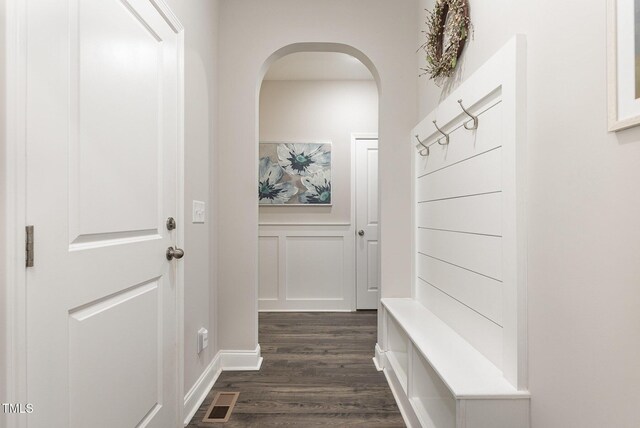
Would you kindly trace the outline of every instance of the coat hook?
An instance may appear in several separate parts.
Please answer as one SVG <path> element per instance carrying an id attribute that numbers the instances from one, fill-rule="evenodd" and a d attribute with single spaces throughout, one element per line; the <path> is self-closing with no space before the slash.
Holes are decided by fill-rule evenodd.
<path id="1" fill-rule="evenodd" d="M 449 143 L 449 134 L 445 133 L 442 129 L 439 128 L 435 120 L 433 120 L 433 123 L 436 128 L 445 138 L 445 143 L 441 143 L 440 140 L 442 139 L 439 139 L 437 140 L 438 144 L 443 145 L 448 145 Z"/>
<path id="2" fill-rule="evenodd" d="M 419 154 L 422 156 L 427 156 L 427 158 L 430 154 L 430 150 L 428 146 L 424 145 L 422 141 L 420 139 L 418 134 L 416 134 L 415 137 L 416 138 L 418 142 L 418 143 L 424 148 L 419 150 Z M 427 154 L 423 153 L 426 149 L 426 153 Z"/>
<path id="3" fill-rule="evenodd" d="M 473 122 L 473 126 L 469 127 L 468 124 L 470 121 L 465 122 L 463 125 L 465 129 L 470 130 L 474 130 L 478 128 L 478 124 L 479 120 L 477 116 L 472 115 L 468 110 L 466 110 L 462 103 L 462 99 L 461 99 L 457 101 L 464 112 L 469 116 L 470 116 Z"/>

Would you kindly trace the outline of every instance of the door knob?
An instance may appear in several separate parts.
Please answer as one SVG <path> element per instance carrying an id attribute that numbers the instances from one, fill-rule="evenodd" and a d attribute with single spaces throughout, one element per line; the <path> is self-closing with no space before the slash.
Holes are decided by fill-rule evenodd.
<path id="1" fill-rule="evenodd" d="M 365 234 L 364 229 L 363 231 L 362 229 L 358 231 L 358 235 L 360 236 L 364 236 Z"/>
<path id="2" fill-rule="evenodd" d="M 175 259 L 179 259 L 183 258 L 184 254 L 184 250 L 177 248 L 169 247 L 166 252 L 166 257 L 169 261 L 175 258 Z"/>

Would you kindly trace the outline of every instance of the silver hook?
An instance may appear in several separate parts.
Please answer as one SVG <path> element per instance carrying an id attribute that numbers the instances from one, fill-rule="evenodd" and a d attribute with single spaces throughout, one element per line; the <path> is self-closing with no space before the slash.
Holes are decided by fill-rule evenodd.
<path id="1" fill-rule="evenodd" d="M 415 137 L 416 138 L 418 142 L 418 143 L 424 148 L 419 150 L 419 154 L 422 156 L 427 156 L 427 158 L 430 154 L 430 150 L 428 146 L 424 145 L 422 141 L 420 139 L 418 134 L 416 134 Z M 426 148 L 426 154 L 423 153 Z"/>
<path id="2" fill-rule="evenodd" d="M 469 116 L 470 116 L 473 122 L 473 126 L 471 127 L 467 126 L 470 121 L 465 122 L 463 125 L 465 129 L 470 130 L 474 130 L 478 128 L 478 124 L 479 120 L 477 116 L 472 115 L 468 110 L 466 110 L 462 103 L 462 99 L 461 99 L 457 101 L 464 112 Z"/>
<path id="3" fill-rule="evenodd" d="M 440 142 L 441 138 L 437 140 L 437 143 L 441 145 L 448 145 L 449 143 L 449 134 L 445 133 L 442 129 L 439 128 L 435 120 L 433 120 L 433 123 L 436 128 L 445 138 L 445 142 L 444 144 Z"/>

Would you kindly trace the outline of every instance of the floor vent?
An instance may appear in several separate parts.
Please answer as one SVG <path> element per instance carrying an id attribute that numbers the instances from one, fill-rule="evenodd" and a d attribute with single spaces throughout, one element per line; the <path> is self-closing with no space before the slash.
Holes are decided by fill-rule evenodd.
<path id="1" fill-rule="evenodd" d="M 213 401 L 207 410 L 204 417 L 203 422 L 208 423 L 226 422 L 228 421 L 239 395 L 239 392 L 218 392 Z"/>

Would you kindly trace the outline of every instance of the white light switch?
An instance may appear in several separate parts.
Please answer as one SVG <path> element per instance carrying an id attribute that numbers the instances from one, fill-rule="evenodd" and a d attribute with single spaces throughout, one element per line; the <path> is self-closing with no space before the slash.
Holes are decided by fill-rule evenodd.
<path id="1" fill-rule="evenodd" d="M 204 328 L 200 328 L 198 331 L 197 352 L 199 355 L 208 345 L 208 330 Z"/>
<path id="2" fill-rule="evenodd" d="M 193 203 L 192 218 L 192 222 L 195 223 L 205 223 L 205 202 L 201 201 L 198 201 L 194 200 Z"/>

